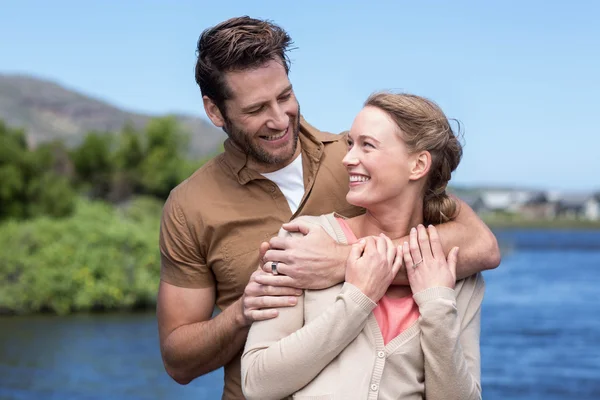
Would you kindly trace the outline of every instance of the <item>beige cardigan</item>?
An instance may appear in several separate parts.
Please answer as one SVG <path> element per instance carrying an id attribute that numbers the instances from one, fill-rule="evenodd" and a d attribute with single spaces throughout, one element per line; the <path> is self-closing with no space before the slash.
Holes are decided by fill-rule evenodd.
<path id="1" fill-rule="evenodd" d="M 322 400 L 329 399 L 401 399 L 458 400 L 481 399 L 479 338 L 480 334 L 480 307 L 483 299 L 484 283 L 481 273 L 457 282 L 454 290 L 444 287 L 435 287 L 413 294 L 421 315 L 416 322 L 385 346 L 382 335 L 372 311 L 377 305 L 354 286 L 346 282 L 324 290 L 306 290 L 294 307 L 280 309 L 278 318 L 254 323 L 250 330 L 241 362 L 242 372 L 242 388 L 247 399 L 278 399 L 285 398 Z M 333 213 L 317 217 L 300 217 L 307 221 L 321 225 L 339 243 L 348 243 Z M 280 236 L 291 235 L 282 229 Z"/>

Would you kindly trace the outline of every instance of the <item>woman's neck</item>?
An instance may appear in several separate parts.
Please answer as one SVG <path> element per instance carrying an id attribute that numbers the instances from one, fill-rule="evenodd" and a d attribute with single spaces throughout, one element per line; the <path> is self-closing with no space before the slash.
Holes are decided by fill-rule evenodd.
<path id="1" fill-rule="evenodd" d="M 383 233 L 392 239 L 397 239 L 408 235 L 411 228 L 423 223 L 423 199 L 419 196 L 402 196 L 391 201 L 376 205 L 368 208 L 365 214 L 353 219 L 349 222 L 357 237 L 376 236 Z"/>

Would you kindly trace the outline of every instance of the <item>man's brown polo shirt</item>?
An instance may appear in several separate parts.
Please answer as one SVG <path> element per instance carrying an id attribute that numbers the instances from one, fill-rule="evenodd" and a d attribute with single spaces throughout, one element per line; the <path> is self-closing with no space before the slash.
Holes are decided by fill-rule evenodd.
<path id="1" fill-rule="evenodd" d="M 180 287 L 197 288 L 216 287 L 216 304 L 222 310 L 240 298 L 251 275 L 258 267 L 258 250 L 260 243 L 276 236 L 282 224 L 300 215 L 319 215 L 335 211 L 349 217 L 358 215 L 362 210 L 348 204 L 345 199 L 348 188 L 348 175 L 341 161 L 346 152 L 345 136 L 318 131 L 301 118 L 300 134 L 305 192 L 298 210 L 293 216 L 287 201 L 276 184 L 246 166 L 247 157 L 227 140 L 225 144 L 225 152 L 212 159 L 172 191 L 164 207 L 160 235 L 161 265 L 161 280 Z M 225 367 L 225 385 L 223 397 L 229 399 L 243 398 L 240 385 L 240 357 L 238 356 Z"/>

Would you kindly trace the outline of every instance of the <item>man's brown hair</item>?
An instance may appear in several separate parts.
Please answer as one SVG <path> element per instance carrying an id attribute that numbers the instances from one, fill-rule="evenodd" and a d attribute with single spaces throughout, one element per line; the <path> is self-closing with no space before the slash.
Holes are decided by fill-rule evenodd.
<path id="1" fill-rule="evenodd" d="M 225 117 L 224 101 L 231 98 L 232 94 L 226 84 L 224 77 L 226 72 L 256 68 L 272 60 L 281 61 L 287 73 L 289 72 L 290 62 L 287 53 L 293 43 L 287 32 L 270 21 L 250 18 L 246 16 L 229 19 L 213 27 L 206 29 L 200 36 L 197 46 L 197 61 L 195 69 L 195 79 L 200 88 L 202 95 L 210 98 L 217 106 Z"/>

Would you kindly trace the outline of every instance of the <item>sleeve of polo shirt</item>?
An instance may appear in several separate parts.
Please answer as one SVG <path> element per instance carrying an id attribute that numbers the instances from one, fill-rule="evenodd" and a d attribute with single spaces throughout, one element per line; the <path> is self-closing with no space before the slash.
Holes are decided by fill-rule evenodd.
<path id="1" fill-rule="evenodd" d="M 205 258 L 201 253 L 200 245 L 192 238 L 190 227 L 178 200 L 176 191 L 172 191 L 164 206 L 161 221 L 159 242 L 161 257 L 161 280 L 172 285 L 187 288 L 204 288 L 214 286 L 215 282 L 213 273 L 207 265 Z"/>

